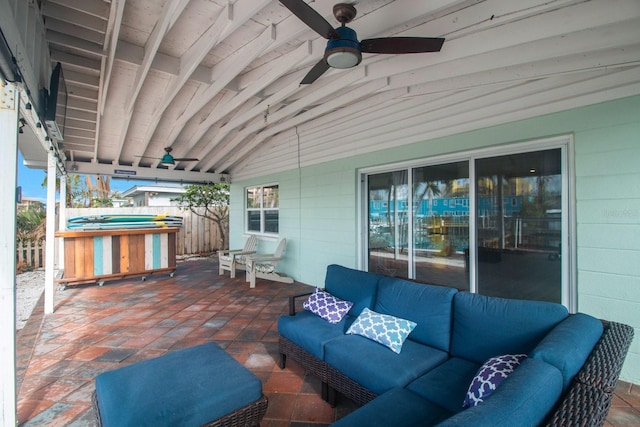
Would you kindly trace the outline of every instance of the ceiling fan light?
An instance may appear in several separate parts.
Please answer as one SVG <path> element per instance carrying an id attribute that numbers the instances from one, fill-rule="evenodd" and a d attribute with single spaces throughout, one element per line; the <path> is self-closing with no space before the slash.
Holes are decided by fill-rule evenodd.
<path id="1" fill-rule="evenodd" d="M 167 153 L 161 158 L 161 160 L 160 164 L 168 166 L 175 165 L 175 163 L 174 159 L 171 155 Z"/>
<path id="2" fill-rule="evenodd" d="M 324 58 L 328 65 L 334 68 L 343 69 L 354 67 L 360 63 L 362 58 L 360 50 L 360 44 L 357 39 L 355 31 L 348 27 L 343 27 L 335 28 L 335 30 L 341 38 L 331 39 L 327 42 L 327 46 L 325 51 Z"/>
<path id="3" fill-rule="evenodd" d="M 361 55 L 359 51 L 355 49 L 343 47 L 344 48 L 337 48 L 326 52 L 325 57 L 326 62 L 333 68 L 344 69 L 355 67 L 357 65 L 361 62 Z"/>

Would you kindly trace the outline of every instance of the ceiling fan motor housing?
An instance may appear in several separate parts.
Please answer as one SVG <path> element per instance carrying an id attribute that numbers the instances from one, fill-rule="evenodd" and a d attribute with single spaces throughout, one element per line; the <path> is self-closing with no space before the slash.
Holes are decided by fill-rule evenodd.
<path id="1" fill-rule="evenodd" d="M 356 32 L 352 29 L 346 26 L 342 26 L 335 29 L 340 38 L 329 39 L 325 50 L 324 59 L 331 67 L 343 69 L 354 67 L 360 63 L 362 58 L 360 47 Z"/>

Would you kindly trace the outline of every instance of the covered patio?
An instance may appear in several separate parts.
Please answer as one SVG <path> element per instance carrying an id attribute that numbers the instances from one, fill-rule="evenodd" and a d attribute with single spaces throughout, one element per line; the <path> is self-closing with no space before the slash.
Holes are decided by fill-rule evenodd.
<path id="1" fill-rule="evenodd" d="M 26 325 L 18 335 L 18 423 L 23 426 L 86 426 L 95 424 L 94 414 L 90 404 L 94 378 L 100 373 L 183 348 L 207 342 L 214 341 L 261 379 L 270 404 L 261 426 L 315 426 L 328 425 L 353 410 L 356 405 L 344 398 L 339 399 L 336 408 L 332 408 L 320 398 L 320 383 L 293 361 L 288 361 L 286 370 L 277 367 L 278 353 L 277 317 L 288 312 L 288 296 L 307 291 L 309 286 L 301 283 L 283 284 L 258 279 L 254 289 L 250 289 L 242 274 L 236 279 L 218 275 L 217 260 L 208 258 L 180 263 L 175 277 L 159 275 L 146 281 L 131 279 L 108 283 L 101 287 L 92 285 L 72 287 L 55 295 L 56 313 L 43 317 L 43 304 L 38 304 Z M 640 425 L 640 389 L 621 382 L 605 425 L 619 427 Z"/>

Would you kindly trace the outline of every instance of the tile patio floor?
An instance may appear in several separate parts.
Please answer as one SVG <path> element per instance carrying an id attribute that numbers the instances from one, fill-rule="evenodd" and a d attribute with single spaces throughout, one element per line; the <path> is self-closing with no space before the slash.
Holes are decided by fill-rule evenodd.
<path id="1" fill-rule="evenodd" d="M 55 313 L 44 317 L 41 300 L 25 326 L 18 334 L 18 417 L 20 426 L 94 426 L 95 422 L 90 400 L 94 389 L 93 380 L 99 373 L 160 355 L 170 351 L 214 340 L 262 380 L 264 393 L 269 397 L 269 406 L 261 426 L 321 426 L 329 424 L 355 409 L 355 405 L 343 397 L 333 409 L 320 398 L 320 383 L 293 361 L 288 361 L 286 370 L 277 367 L 277 318 L 288 310 L 288 296 L 306 291 L 308 286 L 297 283 L 290 285 L 258 280 L 255 289 L 250 289 L 242 274 L 236 279 L 218 275 L 217 263 L 211 259 L 180 263 L 175 276 L 171 278 L 167 275 L 149 276 L 146 281 L 135 278 L 107 283 L 103 286 L 78 286 L 55 292 Z M 640 426 L 640 387 L 620 383 L 606 426 L 622 427 Z"/>

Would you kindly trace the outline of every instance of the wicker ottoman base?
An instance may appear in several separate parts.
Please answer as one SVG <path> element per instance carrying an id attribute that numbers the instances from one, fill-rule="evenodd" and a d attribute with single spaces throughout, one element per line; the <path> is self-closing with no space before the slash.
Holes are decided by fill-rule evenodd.
<path id="1" fill-rule="evenodd" d="M 257 426 L 267 410 L 267 399 L 262 393 L 262 385 L 259 379 L 213 342 L 178 351 L 101 374 L 96 379 L 96 390 L 93 396 L 93 405 L 98 426 L 110 427 L 139 426 Z"/>

